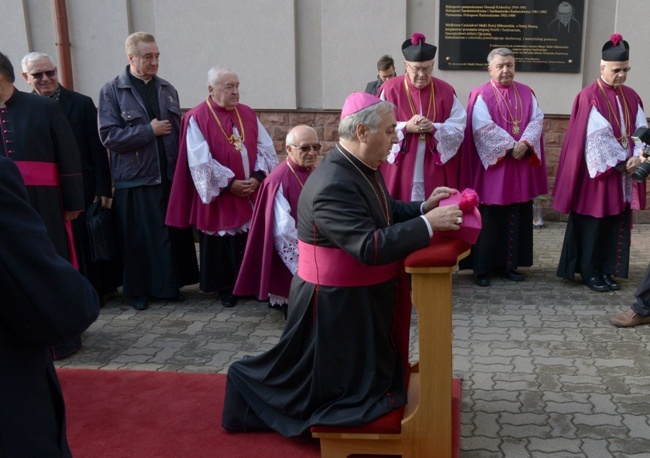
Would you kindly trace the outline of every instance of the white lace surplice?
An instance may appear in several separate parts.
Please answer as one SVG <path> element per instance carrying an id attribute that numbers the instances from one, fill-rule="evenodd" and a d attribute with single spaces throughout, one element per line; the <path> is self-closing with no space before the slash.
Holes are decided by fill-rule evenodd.
<path id="1" fill-rule="evenodd" d="M 234 173 L 229 169 L 223 166 L 213 158 L 208 145 L 193 116 L 189 121 L 186 139 L 188 166 L 197 192 L 201 200 L 204 204 L 208 204 L 216 197 L 220 194 L 221 190 L 227 186 L 230 178 L 234 178 Z"/>
<path id="2" fill-rule="evenodd" d="M 298 240 L 296 222 L 290 213 L 290 207 L 288 202 L 284 196 L 282 186 L 280 186 L 274 198 L 274 206 L 273 210 L 274 218 L 273 224 L 274 246 L 276 251 L 285 265 L 294 276 L 298 272 Z M 287 303 L 288 299 L 283 297 L 270 294 L 270 302 L 275 305 Z"/>
<path id="3" fill-rule="evenodd" d="M 485 169 L 497 163 L 499 159 L 505 156 L 508 150 L 514 147 L 515 139 L 504 129 L 494 122 L 482 97 L 479 95 L 475 102 L 472 115 L 472 127 L 476 149 L 482 164 Z M 538 106 L 536 98 L 533 96 L 531 119 L 519 140 L 528 142 L 537 158 L 541 161 L 541 139 L 543 131 L 543 112 Z"/>

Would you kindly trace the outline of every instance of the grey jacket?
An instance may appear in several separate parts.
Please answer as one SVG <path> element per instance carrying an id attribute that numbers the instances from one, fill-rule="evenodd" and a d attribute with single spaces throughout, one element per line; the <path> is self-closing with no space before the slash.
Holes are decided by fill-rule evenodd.
<path id="1" fill-rule="evenodd" d="M 98 114 L 98 124 L 101 141 L 110 150 L 111 170 L 116 189 L 161 184 L 161 175 L 156 138 L 150 124 L 151 120 L 148 115 L 141 98 L 130 82 L 127 66 L 125 71 L 104 85 L 100 92 Z M 167 178 L 172 180 L 177 160 L 181 113 L 177 91 L 170 83 L 158 77 L 154 77 L 153 82 L 157 88 L 161 114 L 161 118 L 171 121 L 173 132 L 163 137 L 167 160 Z"/>

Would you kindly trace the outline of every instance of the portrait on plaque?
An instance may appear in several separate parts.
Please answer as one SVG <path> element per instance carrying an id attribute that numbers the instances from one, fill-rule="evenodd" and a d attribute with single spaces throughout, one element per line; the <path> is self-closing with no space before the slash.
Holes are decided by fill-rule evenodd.
<path id="1" fill-rule="evenodd" d="M 584 25 L 585 0 L 502 0 L 498 2 L 486 0 L 440 0 L 439 56 L 438 65 L 441 70 L 484 70 L 487 65 L 484 58 L 492 49 L 503 47 L 511 49 L 516 56 L 516 71 L 542 71 L 576 73 L 580 71 Z"/>

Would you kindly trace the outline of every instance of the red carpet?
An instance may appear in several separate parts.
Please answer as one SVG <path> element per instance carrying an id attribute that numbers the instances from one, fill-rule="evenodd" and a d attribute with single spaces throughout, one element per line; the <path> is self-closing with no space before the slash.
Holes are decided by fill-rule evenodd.
<path id="1" fill-rule="evenodd" d="M 219 374 L 176 373 L 152 371 L 59 369 L 58 373 L 66 402 L 68 440 L 75 458 L 163 458 L 200 457 L 307 458 L 320 456 L 319 441 L 308 438 L 287 439 L 277 433 L 260 433 L 230 434 L 223 431 L 220 427 L 226 376 Z M 460 422 L 458 397 L 454 405 L 454 443 L 457 454 Z"/>
<path id="2" fill-rule="evenodd" d="M 259 458 L 320 457 L 319 442 L 311 438 L 287 439 L 276 433 L 228 434 L 220 428 L 226 377 L 218 374 L 177 373 L 148 371 L 127 371 L 59 369 L 58 373 L 66 402 L 68 439 L 74 458 L 109 458 L 252 457 Z"/>

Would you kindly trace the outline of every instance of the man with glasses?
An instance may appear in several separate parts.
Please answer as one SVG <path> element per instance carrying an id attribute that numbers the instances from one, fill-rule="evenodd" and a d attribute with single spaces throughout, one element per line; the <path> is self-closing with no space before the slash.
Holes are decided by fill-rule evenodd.
<path id="1" fill-rule="evenodd" d="M 629 45 L 619 34 L 615 34 L 603 45 L 599 79 L 579 92 L 575 100 L 567 130 L 562 149 L 555 181 L 553 208 L 569 215 L 557 276 L 573 281 L 575 273 L 579 273 L 585 286 L 598 292 L 621 289 L 612 276 L 628 278 L 632 210 L 644 209 L 646 202 L 646 186 L 631 179 L 630 175 L 641 163 L 639 148 L 635 149 L 631 136 L 637 128 L 648 126 L 640 97 L 634 90 L 624 85 L 629 69 Z M 620 317 L 623 325 L 635 318 L 631 315 Z"/>
<path id="2" fill-rule="evenodd" d="M 200 249 L 200 288 L 203 293 L 218 292 L 223 307 L 234 307 L 238 301 L 233 291 L 240 268 L 252 217 L 258 187 L 277 164 L 277 157 L 272 140 L 251 108 L 239 102 L 239 80 L 237 74 L 232 70 L 215 66 L 208 71 L 208 98 L 187 112 L 183 118 L 176 178 L 173 184 L 166 221 L 168 225 L 178 227 L 194 227 L 199 231 Z"/>
<path id="3" fill-rule="evenodd" d="M 235 288 L 234 293 L 242 296 L 255 295 L 261 300 L 269 299 L 269 307 L 280 309 L 286 317 L 289 292 L 291 281 L 298 268 L 297 209 L 299 196 L 316 163 L 321 148 L 316 131 L 309 126 L 300 125 L 293 128 L 286 137 L 287 158 L 263 181 L 256 201 L 244 257 Z"/>
<path id="4" fill-rule="evenodd" d="M 57 103 L 47 98 L 25 93 L 16 89 L 14 85 L 15 75 L 13 66 L 7 57 L 0 53 L 0 124 L 2 128 L 0 139 L 0 155 L 7 157 L 15 162 L 22 175 L 25 182 L 30 203 L 42 218 L 47 228 L 47 233 L 59 256 L 77 266 L 76 257 L 74 248 L 71 223 L 84 209 L 83 182 L 80 155 L 70 126 Z M 57 352 L 57 356 L 61 357 L 81 346 L 81 341 L 70 342 L 70 347 Z M 47 73 L 39 76 L 47 78 Z"/>
<path id="5" fill-rule="evenodd" d="M 386 163 L 381 168 L 388 190 L 394 198 L 406 201 L 425 200 L 437 186 L 457 187 L 458 173 L 458 161 L 457 152 L 463 140 L 466 120 L 466 112 L 456 96 L 452 86 L 432 76 L 436 46 L 426 43 L 424 34 L 416 33 L 402 44 L 402 50 L 405 60 L 406 73 L 386 81 L 379 89 L 380 98 L 396 105 L 396 114 L 399 143 L 394 145 Z"/>
<path id="6" fill-rule="evenodd" d="M 68 89 L 59 84 L 57 70 L 52 58 L 47 53 L 31 52 L 22 58 L 22 76 L 33 89 L 33 93 L 50 98 L 59 104 L 72 128 L 81 156 L 84 190 L 84 208 L 87 209 L 93 201 L 101 200 L 101 207 L 107 207 L 112 196 L 112 185 L 107 152 L 99 137 L 97 125 L 97 110 L 91 98 L 80 93 Z M 112 264 L 105 262 L 92 263 L 85 213 L 82 212 L 72 225 L 80 272 L 92 283 L 102 301 L 105 294 L 115 291 L 114 268 Z"/>

